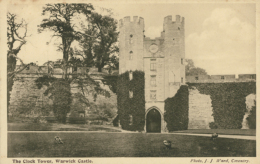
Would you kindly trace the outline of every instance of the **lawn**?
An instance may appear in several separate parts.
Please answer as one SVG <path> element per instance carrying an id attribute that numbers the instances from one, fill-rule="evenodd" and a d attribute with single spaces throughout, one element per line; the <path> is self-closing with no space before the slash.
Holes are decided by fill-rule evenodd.
<path id="1" fill-rule="evenodd" d="M 243 135 L 252 136 L 256 136 L 256 130 L 254 129 L 188 129 L 190 130 L 176 131 L 172 132 L 175 133 L 192 133 L 207 134 L 211 134 L 215 133 L 227 135 Z"/>
<path id="2" fill-rule="evenodd" d="M 35 133 L 16 133 L 8 132 L 8 157 L 256 157 L 256 141 L 249 140 L 231 139 L 219 138 L 215 141 L 211 141 L 209 137 L 193 136 L 168 134 L 164 134 L 158 133 L 159 134 L 145 133 L 114 133 L 92 132 L 84 133 L 86 132 L 75 132 L 71 133 L 67 132 L 57 132 L 49 133 L 45 132 Z M 169 150 L 165 148 L 162 141 L 165 139 L 170 140 L 173 144 L 172 149 Z M 57 144 L 53 141 L 55 136 L 59 136 L 64 142 L 64 144 Z"/>
<path id="3" fill-rule="evenodd" d="M 97 131 L 114 132 L 118 132 L 122 131 L 118 128 L 112 127 L 113 126 L 98 125 L 94 125 L 76 124 L 69 124 L 51 123 L 43 123 L 45 124 L 37 123 L 8 123 L 8 131 Z"/>

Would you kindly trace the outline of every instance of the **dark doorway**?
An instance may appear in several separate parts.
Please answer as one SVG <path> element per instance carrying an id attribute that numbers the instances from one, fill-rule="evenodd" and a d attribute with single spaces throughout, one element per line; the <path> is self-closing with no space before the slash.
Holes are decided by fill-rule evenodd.
<path id="1" fill-rule="evenodd" d="M 158 110 L 154 109 L 150 110 L 147 114 L 146 121 L 146 132 L 159 133 L 161 132 L 161 116 Z"/>

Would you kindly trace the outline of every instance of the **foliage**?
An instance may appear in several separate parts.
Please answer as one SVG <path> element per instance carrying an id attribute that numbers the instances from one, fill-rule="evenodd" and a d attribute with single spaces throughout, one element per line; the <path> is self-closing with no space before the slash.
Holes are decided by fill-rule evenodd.
<path id="1" fill-rule="evenodd" d="M 117 89 L 117 76 L 104 76 L 102 81 L 104 84 L 109 86 L 110 90 L 114 93 L 116 93 Z"/>
<path id="2" fill-rule="evenodd" d="M 62 42 L 59 46 L 59 50 L 63 52 L 63 67 L 65 74 L 65 78 L 67 78 L 67 63 L 69 59 L 69 54 L 71 50 L 71 45 L 74 40 L 79 40 L 83 34 L 79 31 L 75 31 L 76 28 L 72 21 L 75 15 L 81 13 L 88 17 L 93 9 L 93 6 L 90 4 L 71 4 L 63 3 L 61 4 L 46 4 L 44 8 L 43 9 L 42 15 L 46 15 L 50 16 L 46 19 L 43 19 L 42 23 L 39 26 L 39 32 L 41 32 L 46 29 L 48 29 L 54 32 L 55 33 L 51 36 L 53 37 L 57 37 L 61 38 Z M 87 37 L 91 37 L 93 36 L 89 36 Z"/>
<path id="3" fill-rule="evenodd" d="M 199 67 L 195 67 L 194 63 L 192 59 L 186 59 L 186 63 L 187 63 L 185 67 L 185 70 L 186 76 L 203 75 L 208 75 L 205 69 Z"/>
<path id="4" fill-rule="evenodd" d="M 72 101 L 72 97 L 70 84 L 67 80 L 63 79 L 56 79 L 52 84 L 45 92 L 46 95 L 50 95 L 50 97 L 53 101 L 53 111 L 55 116 L 59 122 L 66 123 L 66 119 L 67 113 L 71 112 L 70 111 L 70 106 Z"/>
<path id="5" fill-rule="evenodd" d="M 78 51 L 75 55 L 79 55 L 84 58 L 83 59 L 83 63 L 87 66 L 91 67 L 92 66 L 96 66 L 98 67 L 98 71 L 101 72 L 101 69 L 106 65 L 110 67 L 111 68 L 118 68 L 118 57 L 114 55 L 119 52 L 118 46 L 116 45 L 118 36 L 117 27 L 117 21 L 114 19 L 109 15 L 102 15 L 98 13 L 92 12 L 89 18 L 88 19 L 89 22 L 87 28 L 83 25 L 82 25 L 85 30 L 85 34 L 81 40 L 80 41 L 80 45 L 83 50 L 83 52 Z M 88 37 L 89 35 L 94 36 L 96 37 Z"/>
<path id="6" fill-rule="evenodd" d="M 188 83 L 189 88 L 193 90 L 193 87 L 197 88 L 201 94 L 203 94 L 210 95 L 212 102 L 214 122 L 214 126 L 212 127 L 216 127 L 219 129 L 241 129 L 242 127 L 242 123 L 246 109 L 246 96 L 252 93 L 256 93 L 256 83 L 254 82 L 241 83 L 243 82 L 239 83 Z"/>
<path id="7" fill-rule="evenodd" d="M 189 96 L 188 87 L 184 85 L 183 84 L 177 92 L 175 96 L 171 98 L 167 98 L 165 101 L 165 109 L 164 118 L 167 124 L 167 129 L 170 131 L 183 130 L 187 130 L 188 128 L 188 124 L 189 120 L 188 116 L 189 106 Z"/>
<path id="8" fill-rule="evenodd" d="M 256 129 L 256 101 L 254 101 L 255 105 L 253 106 L 252 107 L 252 108 L 249 115 L 246 119 L 249 127 L 251 129 Z"/>
<path id="9" fill-rule="evenodd" d="M 10 101 L 10 92 L 12 91 L 12 87 L 14 82 L 14 75 L 22 71 L 30 65 L 31 64 L 24 64 L 22 60 L 17 56 L 20 51 L 22 47 L 22 46 L 26 44 L 27 30 L 27 23 L 22 19 L 19 23 L 15 14 L 9 13 L 7 15 L 7 43 L 8 47 L 7 56 L 7 104 L 9 107 Z M 17 70 L 16 71 L 16 67 L 17 59 L 18 59 L 23 67 L 22 67 Z"/>
<path id="10" fill-rule="evenodd" d="M 119 75 L 118 79 L 117 92 L 118 114 L 120 122 L 121 125 L 123 129 L 127 130 L 136 131 L 136 130 L 140 131 L 144 130 L 145 118 L 145 108 L 144 77 L 144 72 L 140 71 L 134 71 L 133 74 L 133 79 L 129 81 L 129 72 L 126 72 L 120 75 Z M 133 96 L 131 99 L 129 96 L 129 91 L 133 91 Z M 133 120 L 133 124 L 130 124 L 130 115 L 132 115 Z"/>

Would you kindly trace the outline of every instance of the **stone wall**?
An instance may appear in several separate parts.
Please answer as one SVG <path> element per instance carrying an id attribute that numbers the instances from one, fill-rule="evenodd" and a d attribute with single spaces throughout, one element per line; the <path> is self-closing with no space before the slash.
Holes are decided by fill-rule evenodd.
<path id="1" fill-rule="evenodd" d="M 50 116 L 54 116 L 52 112 L 52 100 L 43 94 L 48 87 L 45 86 L 39 90 L 34 81 L 39 77 L 39 75 L 33 74 L 17 74 L 15 80 L 11 93 L 10 104 L 8 114 L 11 117 L 27 117 Z M 99 95 L 97 98 L 95 103 L 97 107 L 102 106 L 108 106 L 112 111 L 115 116 L 117 109 L 116 94 L 111 91 L 108 86 L 104 85 L 99 79 L 99 82 L 102 88 L 107 90 L 110 94 L 111 98 L 106 98 L 105 96 Z M 75 94 L 80 91 L 76 84 L 71 83 L 71 90 L 73 98 L 71 109 L 71 113 L 81 111 L 85 111 L 87 115 L 89 108 L 85 104 L 80 102 L 79 100 L 75 98 Z M 89 101 L 94 103 L 94 100 L 92 94 L 88 95 L 86 91 L 86 96 Z"/>
<path id="2" fill-rule="evenodd" d="M 212 115 L 213 114 L 212 109 L 211 103 L 211 99 L 209 95 L 200 94 L 198 90 L 196 89 L 189 89 L 189 120 L 188 129 L 210 129 L 209 124 L 210 122 L 214 122 L 214 119 Z"/>

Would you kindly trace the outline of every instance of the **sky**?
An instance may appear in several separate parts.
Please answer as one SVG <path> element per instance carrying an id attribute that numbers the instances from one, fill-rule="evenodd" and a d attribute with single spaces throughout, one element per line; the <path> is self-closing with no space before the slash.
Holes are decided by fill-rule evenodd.
<path id="1" fill-rule="evenodd" d="M 101 7 L 113 9 L 115 19 L 119 20 L 126 16 L 139 16 L 144 18 L 145 26 L 145 36 L 152 38 L 159 37 L 162 30 L 164 17 L 172 15 L 175 20 L 175 15 L 179 15 L 185 18 L 185 52 L 186 58 L 193 59 L 195 66 L 203 68 L 211 75 L 218 74 L 247 74 L 256 73 L 256 23 L 255 19 L 256 7 L 253 3 L 169 3 L 143 3 L 135 1 L 131 3 L 122 2 L 106 3 L 103 1 L 95 1 L 93 4 L 96 10 L 99 11 Z M 25 5 L 21 4 L 15 5 L 8 5 L 8 11 L 15 13 L 21 18 L 24 18 L 28 24 L 28 31 L 31 36 L 27 38 L 27 44 L 22 47 L 18 56 L 26 62 L 36 62 L 40 65 L 49 60 L 56 60 L 62 58 L 62 53 L 57 51 L 57 44 L 61 41 L 56 39 L 51 39 L 51 32 L 42 32 L 40 35 L 37 31 L 37 27 L 43 18 L 41 15 L 43 4 L 34 4 Z"/>

